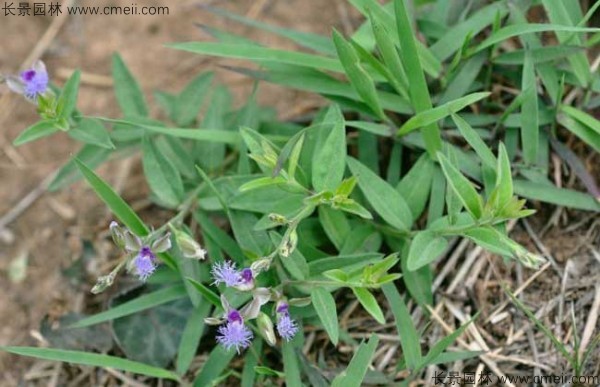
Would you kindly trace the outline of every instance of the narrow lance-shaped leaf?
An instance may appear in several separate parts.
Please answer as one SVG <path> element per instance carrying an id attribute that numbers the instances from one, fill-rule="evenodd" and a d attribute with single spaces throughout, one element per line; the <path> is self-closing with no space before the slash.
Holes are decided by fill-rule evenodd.
<path id="1" fill-rule="evenodd" d="M 167 370 L 142 363 L 107 355 L 77 351 L 46 348 L 22 347 L 0 347 L 0 350 L 23 356 L 27 356 L 46 360 L 66 362 L 76 364 L 108 368 L 112 368 L 137 374 L 160 378 L 175 380 L 179 380 L 179 376 Z"/>
<path id="2" fill-rule="evenodd" d="M 395 319 L 396 326 L 400 340 L 403 354 L 408 369 L 416 369 L 421 362 L 422 354 L 420 344 L 420 336 L 412 320 L 411 315 L 407 307 L 405 302 L 400 295 L 394 283 L 382 285 L 382 289 L 387 299 Z"/>
<path id="3" fill-rule="evenodd" d="M 483 211 L 483 203 L 481 198 L 470 181 L 440 152 L 438 154 L 438 158 L 448 184 L 452 187 L 453 191 L 458 195 L 462 203 L 471 215 L 476 219 L 480 218 Z"/>
<path id="4" fill-rule="evenodd" d="M 413 220 L 413 216 L 410 209 L 401 194 L 368 168 L 355 159 L 349 157 L 347 161 L 350 169 L 355 176 L 357 176 L 359 186 L 365 197 L 379 215 L 387 222 L 399 230 L 408 230 L 412 224 Z"/>
<path id="5" fill-rule="evenodd" d="M 432 105 L 429 91 L 418 54 L 416 39 L 413 32 L 411 23 L 406 6 L 405 0 L 395 0 L 394 5 L 399 39 L 403 54 L 402 58 L 405 70 L 410 81 L 409 89 L 412 103 L 416 112 L 418 113 L 425 110 L 431 109 Z M 423 130 L 423 136 L 426 148 L 431 157 L 435 157 L 436 153 L 441 149 L 441 136 L 437 124 L 432 123 L 425 126 Z"/>
<path id="6" fill-rule="evenodd" d="M 497 164 L 496 158 L 495 157 L 489 148 L 469 123 L 457 114 L 452 114 L 452 119 L 462 135 L 469 144 L 475 151 L 485 164 L 491 168 L 495 168 Z"/>
<path id="7" fill-rule="evenodd" d="M 138 216 L 129 206 L 110 186 L 79 160 L 75 159 L 77 166 L 85 178 L 99 196 L 111 210 L 115 216 L 123 222 L 125 226 L 138 236 L 142 236 L 147 235 L 148 229 Z"/>
<path id="8" fill-rule="evenodd" d="M 142 143 L 143 158 L 142 158 L 144 170 L 148 183 L 153 192 L 157 195 L 159 199 L 169 206 L 175 207 L 183 200 L 184 192 L 183 184 L 180 175 L 172 163 L 159 152 L 154 144 L 150 140 L 145 138 Z"/>
<path id="9" fill-rule="evenodd" d="M 345 167 L 346 145 L 346 137 L 344 119 L 338 105 L 333 105 L 330 109 L 328 114 L 331 125 L 327 125 L 320 130 L 330 130 L 322 144 L 320 149 L 316 149 L 313 159 L 312 168 L 312 180 L 313 186 L 318 193 L 324 190 L 334 191 L 341 182 L 343 178 Z"/>
<path id="10" fill-rule="evenodd" d="M 385 318 L 383 313 L 376 299 L 373 295 L 368 289 L 364 288 L 356 288 L 352 288 L 353 292 L 361 304 L 365 309 L 377 322 L 381 324 L 385 324 Z"/>
<path id="11" fill-rule="evenodd" d="M 448 241 L 444 237 L 438 236 L 433 232 L 428 230 L 424 230 L 416 234 L 411 243 L 407 263 L 408 269 L 414 271 L 436 260 L 444 252 L 448 245 Z"/>
<path id="12" fill-rule="evenodd" d="M 339 338 L 339 326 L 335 301 L 330 292 L 320 287 L 314 287 L 311 292 L 311 297 L 312 303 L 321 321 L 333 344 L 337 346 Z"/>
<path id="13" fill-rule="evenodd" d="M 64 120 L 68 120 L 75 109 L 78 95 L 80 79 L 80 71 L 76 70 L 70 77 L 67 81 L 58 99 L 57 104 L 57 114 L 58 118 Z"/>
<path id="14" fill-rule="evenodd" d="M 120 55 L 115 53 L 113 57 L 112 69 L 114 82 L 115 94 L 120 107 L 125 117 L 148 116 L 148 110 L 143 93 L 139 85 L 125 64 Z"/>
<path id="15" fill-rule="evenodd" d="M 382 118 L 385 116 L 379 102 L 375 85 L 373 80 L 361 65 L 359 58 L 352 45 L 345 40 L 335 29 L 333 32 L 333 39 L 339 58 L 352 85 L 363 100 L 373 111 L 377 117 Z"/>
<path id="16" fill-rule="evenodd" d="M 21 132 L 13 142 L 13 146 L 19 146 L 24 144 L 50 135 L 56 133 L 61 129 L 52 121 L 39 121 Z"/>
<path id="17" fill-rule="evenodd" d="M 521 138 L 523 150 L 523 156 L 526 163 L 530 164 L 535 162 L 537 158 L 539 142 L 538 105 L 536 84 L 534 67 L 530 55 L 526 55 L 522 76 L 522 87 L 523 99 L 520 116 L 521 120 Z"/>
<path id="18" fill-rule="evenodd" d="M 478 92 L 454 100 L 437 107 L 421 111 L 411 118 L 400 127 L 397 133 L 399 135 L 404 135 L 418 128 L 432 124 L 480 100 L 489 96 L 490 92 Z"/>
<path id="19" fill-rule="evenodd" d="M 334 379 L 331 385 L 333 387 L 360 387 L 363 383 L 368 369 L 377 348 L 379 341 L 379 337 L 372 333 L 367 343 L 362 342 L 349 364 L 346 370 L 345 370 Z"/>

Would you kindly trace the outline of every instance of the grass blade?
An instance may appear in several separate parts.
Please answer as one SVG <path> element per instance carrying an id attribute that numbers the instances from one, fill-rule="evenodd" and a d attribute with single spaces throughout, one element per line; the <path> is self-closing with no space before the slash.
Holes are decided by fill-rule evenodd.
<path id="1" fill-rule="evenodd" d="M 108 310 L 80 320 L 68 328 L 81 328 L 97 324 L 126 316 L 145 310 L 182 298 L 186 296 L 186 292 L 183 285 L 178 285 L 172 287 L 161 289 L 151 293 L 146 294 L 126 302 Z"/>
<path id="2" fill-rule="evenodd" d="M 47 360 L 64 362 L 83 365 L 116 369 L 152 377 L 167 379 L 178 381 L 179 376 L 170 371 L 159 368 L 142 363 L 107 355 L 77 351 L 46 348 L 24 347 L 5 346 L 0 348 L 1 350 L 18 355 L 32 357 Z"/>

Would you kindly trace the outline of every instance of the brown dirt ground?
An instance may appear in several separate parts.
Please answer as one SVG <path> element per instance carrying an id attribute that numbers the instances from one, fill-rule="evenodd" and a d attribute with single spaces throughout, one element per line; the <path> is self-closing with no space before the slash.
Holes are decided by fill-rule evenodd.
<path id="1" fill-rule="evenodd" d="M 211 3 L 244 15 L 250 13 L 260 20 L 305 31 L 326 34 L 337 22 L 345 8 L 338 3 L 313 0 L 276 0 L 259 1 L 241 0 L 222 2 L 153 0 L 136 2 L 145 5 L 169 6 L 170 16 L 84 16 L 70 17 L 44 52 L 43 58 L 56 83 L 62 84 L 72 69 L 80 68 L 84 75 L 78 107 L 87 114 L 116 117 L 118 112 L 109 82 L 111 54 L 116 51 L 120 52 L 150 98 L 153 90 L 177 91 L 197 73 L 217 69 L 217 80 L 231 85 L 237 105 L 242 103 L 249 94 L 253 82 L 245 78 L 216 68 L 215 60 L 165 48 L 164 43 L 211 39 L 193 23 L 202 23 L 262 40 L 266 44 L 290 48 L 290 43 L 216 17 L 195 5 Z M 81 292 L 87 291 L 98 268 L 88 268 L 92 274 L 80 292 L 66 282 L 61 271 L 80 256 L 82 238 L 94 240 L 110 219 L 104 207 L 87 187 L 79 183 L 60 193 L 46 193 L 3 231 L 0 240 L 0 291 L 3 295 L 0 305 L 0 345 L 36 345 L 35 331 L 44 315 L 59 315 L 67 311 L 80 309 L 83 298 Z M 66 136 L 60 135 L 15 149 L 10 144 L 20 131 L 36 121 L 34 108 L 9 92 L 5 85 L 0 85 L 0 148 L 0 216 L 6 213 L 49 174 L 69 159 L 78 146 Z M 0 15 L 0 74 L 15 73 L 56 17 L 40 16 L 21 17 Z M 259 102 L 276 107 L 282 116 L 307 103 L 307 97 L 303 94 L 267 85 L 260 85 Z M 32 364 L 29 360 L 0 353 L 0 385 L 16 385 Z M 28 259 L 25 277 L 19 282 L 11 281 L 8 274 L 12 262 L 25 253 Z M 137 178 L 132 178 L 122 185 L 128 200 L 141 199 L 144 193 L 136 187 Z M 92 0 L 76 2 L 80 5 L 130 5 L 127 1 Z M 117 178 L 104 168 L 103 175 L 113 184 Z M 133 175 L 140 172 L 134 165 Z"/>

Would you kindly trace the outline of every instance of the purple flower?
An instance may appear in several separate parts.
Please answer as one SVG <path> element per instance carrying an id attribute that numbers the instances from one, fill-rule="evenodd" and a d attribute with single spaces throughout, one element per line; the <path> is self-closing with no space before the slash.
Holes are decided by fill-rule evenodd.
<path id="1" fill-rule="evenodd" d="M 290 318 L 289 313 L 289 307 L 287 303 L 282 302 L 277 306 L 276 311 L 278 315 L 277 324 L 277 330 L 280 336 L 287 341 L 290 341 L 294 337 L 298 330 L 297 324 L 294 320 Z"/>
<path id="2" fill-rule="evenodd" d="M 140 280 L 145 281 L 155 271 L 156 267 L 156 257 L 152 251 L 149 246 L 143 246 L 140 250 L 137 256 L 135 257 L 133 262 L 135 273 L 140 279 Z"/>
<path id="3" fill-rule="evenodd" d="M 214 284 L 224 283 L 226 286 L 231 287 L 235 286 L 239 284 L 241 280 L 241 273 L 236 268 L 235 263 L 228 261 L 223 262 L 214 264 L 211 271 L 212 275 L 214 279 Z"/>
<path id="4" fill-rule="evenodd" d="M 49 78 L 44 63 L 38 60 L 34 64 L 32 68 L 22 71 L 19 77 L 11 77 L 7 78 L 7 85 L 13 91 L 23 95 L 27 98 L 35 101 L 37 97 L 45 93 L 48 88 Z"/>
<path id="5" fill-rule="evenodd" d="M 216 338 L 217 342 L 222 345 L 228 350 L 234 347 L 239 355 L 241 350 L 247 348 L 250 344 L 253 337 L 252 331 L 244 324 L 242 316 L 240 312 L 232 308 L 227 314 L 227 323 L 218 329 L 218 334 Z"/>

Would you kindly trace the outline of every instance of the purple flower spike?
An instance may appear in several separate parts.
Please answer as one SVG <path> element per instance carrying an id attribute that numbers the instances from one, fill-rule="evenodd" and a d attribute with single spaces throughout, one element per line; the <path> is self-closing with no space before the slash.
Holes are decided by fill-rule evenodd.
<path id="1" fill-rule="evenodd" d="M 281 314 L 277 322 L 277 330 L 280 336 L 287 341 L 289 341 L 294 337 L 298 330 L 298 326 L 294 320 L 290 318 L 288 312 Z"/>
<path id="2" fill-rule="evenodd" d="M 135 258 L 133 263 L 135 270 L 135 274 L 143 281 L 147 280 L 150 276 L 156 269 L 156 257 L 150 248 L 144 245 Z"/>
<path id="3" fill-rule="evenodd" d="M 244 268 L 241 272 L 241 281 L 239 282 L 248 283 L 249 283 L 253 281 L 253 274 L 251 269 L 249 268 Z"/>
<path id="4" fill-rule="evenodd" d="M 287 303 L 281 302 L 277 307 L 276 312 L 279 313 L 288 314 L 289 309 L 289 305 Z"/>
<path id="5" fill-rule="evenodd" d="M 11 90 L 23 95 L 27 98 L 35 101 L 37 97 L 45 93 L 48 88 L 49 78 L 45 66 L 42 61 L 37 61 L 31 68 L 21 72 L 20 77 L 9 77 L 7 80 L 7 84 Z"/>
<path id="6" fill-rule="evenodd" d="M 234 347 L 239 355 L 241 350 L 247 348 L 250 344 L 253 337 L 253 333 L 248 327 L 244 325 L 243 320 L 240 313 L 236 310 L 232 310 L 227 314 L 228 322 L 218 329 L 217 342 L 222 345 L 228 350 Z"/>
<path id="7" fill-rule="evenodd" d="M 227 314 L 227 322 L 229 323 L 236 322 L 243 323 L 243 319 L 241 313 L 238 311 L 234 309 L 231 309 Z"/>
<path id="8" fill-rule="evenodd" d="M 235 264 L 229 261 L 225 261 L 223 262 L 214 264 L 211 271 L 212 275 L 214 279 L 214 284 L 224 283 L 226 286 L 231 287 L 235 286 L 239 284 L 241 280 L 241 273 L 236 269 Z"/>

